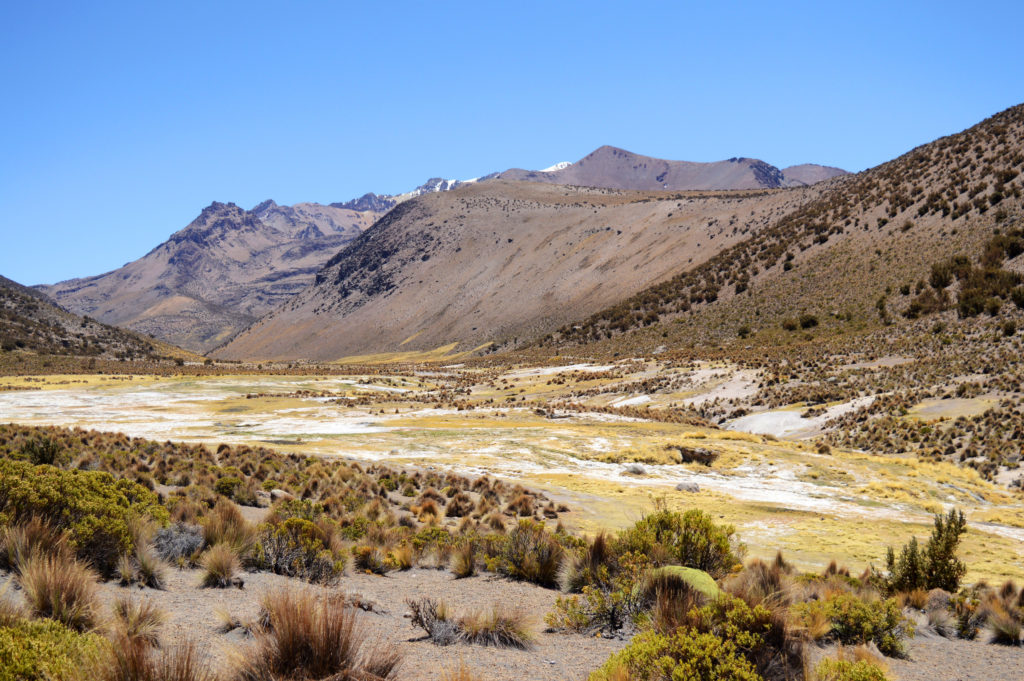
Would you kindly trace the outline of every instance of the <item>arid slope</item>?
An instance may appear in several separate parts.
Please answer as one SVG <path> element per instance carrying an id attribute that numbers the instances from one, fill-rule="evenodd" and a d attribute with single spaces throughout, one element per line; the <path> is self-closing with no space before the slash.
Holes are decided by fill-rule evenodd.
<path id="1" fill-rule="evenodd" d="M 399 205 L 327 264 L 316 278 L 316 284 L 246 330 L 213 355 L 225 358 L 333 359 L 360 353 L 433 348 L 456 341 L 466 346 L 543 335 L 563 324 L 609 305 L 708 258 L 769 225 L 818 193 L 816 188 L 743 192 L 640 192 L 494 181 L 467 185 L 450 192 L 425 195 Z"/>
<path id="2" fill-rule="evenodd" d="M 809 314 L 824 330 L 844 331 L 902 322 L 916 300 L 927 314 L 932 266 L 960 254 L 974 269 L 981 288 L 1001 282 L 998 266 L 983 262 L 983 246 L 999 229 L 1005 234 L 1024 227 L 1024 176 L 1024 104 L 1007 110 L 961 133 L 939 139 L 868 171 L 819 184 L 820 197 L 803 205 L 784 218 L 685 271 L 585 320 L 562 328 L 561 340 L 588 344 L 615 337 L 614 351 L 649 351 L 661 345 L 685 344 L 698 347 L 768 330 L 778 331 L 781 323 Z M 962 283 L 955 280 L 937 295 L 954 308 Z M 1019 268 L 1012 259 L 1005 266 Z"/>
<path id="3" fill-rule="evenodd" d="M 192 350 L 205 351 L 225 341 L 238 331 L 311 283 L 317 270 L 341 248 L 374 222 L 379 213 L 306 203 L 283 207 L 269 200 L 249 211 L 232 204 L 214 203 L 204 209 L 197 219 L 141 258 L 106 274 L 67 281 L 39 288 L 73 312 L 90 315 L 102 321 L 143 332 Z"/>
<path id="4" fill-rule="evenodd" d="M 53 304 L 45 295 L 0 276 L 0 352 L 26 352 L 44 354 L 140 358 L 165 353 L 166 348 L 136 334 L 108 326 L 91 319 L 74 315 Z"/>

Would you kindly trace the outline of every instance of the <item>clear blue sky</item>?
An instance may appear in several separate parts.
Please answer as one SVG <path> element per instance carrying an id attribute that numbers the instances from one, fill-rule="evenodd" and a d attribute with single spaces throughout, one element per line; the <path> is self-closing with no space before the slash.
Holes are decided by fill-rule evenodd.
<path id="1" fill-rule="evenodd" d="M 604 143 L 663 158 L 702 161 L 749 155 L 780 166 L 811 161 L 860 171 L 1024 100 L 1021 2 L 708 3 L 490 2 L 341 3 L 277 2 L 37 2 L 4 2 L 0 8 L 0 273 L 29 285 L 100 273 L 139 257 L 186 224 L 214 199 L 250 207 L 268 197 L 282 203 L 343 201 L 366 192 L 398 193 L 435 176 L 466 178 L 510 167 L 538 168 L 581 157 Z"/>

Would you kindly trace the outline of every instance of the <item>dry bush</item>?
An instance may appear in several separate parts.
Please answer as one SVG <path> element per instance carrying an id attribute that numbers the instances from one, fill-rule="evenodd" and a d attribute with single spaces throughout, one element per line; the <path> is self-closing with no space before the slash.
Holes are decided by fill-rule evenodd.
<path id="1" fill-rule="evenodd" d="M 115 636 L 106 656 L 98 661 L 90 674 L 82 676 L 93 681 L 218 681 L 218 676 L 206 653 L 194 641 L 188 640 L 164 648 L 158 652 L 146 641 L 139 638 L 133 639 L 122 636 Z"/>
<path id="2" fill-rule="evenodd" d="M 209 588 L 226 588 L 232 586 L 242 587 L 241 579 L 235 578 L 240 566 L 238 557 L 232 545 L 225 543 L 216 543 L 200 557 L 200 565 L 203 571 L 201 586 Z"/>
<path id="3" fill-rule="evenodd" d="M 458 665 L 448 668 L 442 670 L 441 677 L 441 681 L 485 681 L 484 677 L 477 674 L 466 664 L 465 660 L 460 658 Z"/>
<path id="4" fill-rule="evenodd" d="M 387 564 L 394 569 L 400 571 L 410 570 L 413 567 L 415 559 L 415 553 L 412 545 L 408 543 L 397 546 L 389 551 L 386 558 Z"/>
<path id="5" fill-rule="evenodd" d="M 496 604 L 489 609 L 477 611 L 459 618 L 458 623 L 464 641 L 472 644 L 510 648 L 525 649 L 530 647 L 535 637 L 531 618 L 525 611 Z"/>
<path id="6" fill-rule="evenodd" d="M 21 523 L 0 527 L 0 568 L 17 571 L 17 566 L 35 553 L 45 553 L 70 559 L 73 555 L 65 532 L 55 529 L 43 519 L 36 515 Z"/>
<path id="7" fill-rule="evenodd" d="M 112 607 L 113 612 L 112 627 L 116 635 L 130 641 L 140 640 L 151 646 L 157 646 L 159 642 L 159 632 L 166 620 L 166 614 L 149 599 L 136 600 L 128 596 L 122 596 L 115 601 Z"/>
<path id="8" fill-rule="evenodd" d="M 226 544 L 232 547 L 237 556 L 245 556 L 250 552 L 256 542 L 256 532 L 252 525 L 246 521 L 234 503 L 226 499 L 220 498 L 212 510 L 204 519 L 202 524 L 204 543 L 209 547 L 219 544 Z"/>
<path id="9" fill-rule="evenodd" d="M 450 564 L 450 569 L 456 578 L 465 578 L 473 576 L 476 572 L 475 548 L 472 542 L 465 542 L 454 550 Z"/>
<path id="10" fill-rule="evenodd" d="M 21 564 L 17 581 L 24 591 L 24 595 L 32 614 L 56 620 L 76 631 L 92 630 L 97 625 L 99 608 L 96 590 L 97 574 L 79 562 L 62 557 L 35 553 Z"/>
<path id="11" fill-rule="evenodd" d="M 423 629 L 433 644 L 445 646 L 461 641 L 471 644 L 521 649 L 529 649 L 535 637 L 533 621 L 530 615 L 521 610 L 497 604 L 488 609 L 480 610 L 456 617 L 446 603 L 427 598 L 416 600 L 406 600 L 411 612 L 411 623 Z"/>
<path id="12" fill-rule="evenodd" d="M 237 681 L 276 681 L 280 679 L 330 679 L 334 681 L 376 681 L 396 678 L 401 656 L 392 648 L 367 648 L 365 634 L 359 625 L 355 609 L 347 605 L 344 598 L 336 595 L 317 597 L 307 591 L 283 591 L 264 598 L 267 624 L 266 631 L 258 636 L 255 644 L 242 659 L 237 660 L 233 677 Z"/>
<path id="13" fill-rule="evenodd" d="M 559 581 L 562 590 L 571 593 L 579 593 L 583 587 L 594 583 L 598 578 L 601 567 L 614 567 L 615 557 L 608 534 L 603 531 L 598 533 L 582 552 L 577 552 L 569 555 L 560 568 Z"/>
<path id="14" fill-rule="evenodd" d="M 470 496 L 464 492 L 459 492 L 449 501 L 446 507 L 445 514 L 448 517 L 462 517 L 467 516 L 473 512 L 474 508 L 474 504 Z"/>
<path id="15" fill-rule="evenodd" d="M 524 493 L 519 495 L 507 505 L 505 511 L 507 514 L 516 515 L 520 517 L 529 517 L 533 515 L 535 510 L 535 500 L 533 496 Z"/>

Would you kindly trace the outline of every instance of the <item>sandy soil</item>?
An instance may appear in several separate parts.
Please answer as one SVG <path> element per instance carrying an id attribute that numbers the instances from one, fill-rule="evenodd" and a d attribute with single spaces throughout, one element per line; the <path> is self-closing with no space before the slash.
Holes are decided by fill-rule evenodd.
<path id="1" fill-rule="evenodd" d="M 559 592 L 486 575 L 456 581 L 448 571 L 419 568 L 382 577 L 362 574 L 345 575 L 334 589 L 376 603 L 375 611 L 359 614 L 367 628 L 370 642 L 395 643 L 405 656 L 401 678 L 411 681 L 433 681 L 440 678 L 443 670 L 457 666 L 461 658 L 487 681 L 522 681 L 526 679 L 583 680 L 613 653 L 625 645 L 625 641 L 566 634 L 543 633 L 543 615 L 551 609 Z M 243 622 L 256 618 L 262 594 L 300 584 L 294 580 L 267 573 L 244 573 L 245 589 L 205 589 L 198 587 L 199 570 L 170 570 L 166 590 L 139 589 L 110 583 L 100 586 L 104 598 L 111 600 L 125 593 L 152 600 L 169 614 L 163 637 L 165 641 L 190 636 L 208 645 L 213 659 L 223 661 L 232 651 L 249 644 L 241 629 L 227 633 L 217 630 L 221 622 L 218 612 L 226 612 Z M 486 608 L 497 602 L 518 606 L 535 615 L 536 645 L 525 651 L 463 645 L 440 647 L 422 639 L 424 633 L 410 624 L 405 598 L 429 597 L 449 602 L 457 612 Z M 324 587 L 302 586 L 318 591 Z"/>

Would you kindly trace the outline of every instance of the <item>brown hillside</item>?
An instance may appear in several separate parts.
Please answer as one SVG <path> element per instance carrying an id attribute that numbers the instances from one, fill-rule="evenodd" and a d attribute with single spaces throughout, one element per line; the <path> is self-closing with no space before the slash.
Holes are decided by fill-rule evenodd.
<path id="1" fill-rule="evenodd" d="M 357 353 L 435 348 L 456 341 L 468 346 L 547 333 L 570 320 L 605 307 L 743 240 L 816 195 L 817 188 L 745 192 L 654 193 L 494 181 L 464 186 L 448 193 L 426 195 L 398 206 L 326 265 L 316 278 L 316 284 L 239 335 L 214 355 L 226 358 L 334 359 Z"/>
<path id="2" fill-rule="evenodd" d="M 141 258 L 106 274 L 63 282 L 39 288 L 73 312 L 89 315 L 107 323 L 127 327 L 193 350 L 204 351 L 219 344 L 308 285 L 326 260 L 370 225 L 379 214 L 308 203 L 283 207 L 269 200 L 248 211 L 233 204 L 212 203 L 195 221 Z"/>
<path id="3" fill-rule="evenodd" d="M 928 294 L 931 267 L 959 254 L 978 266 L 984 245 L 997 231 L 1020 228 L 1024 162 L 1024 105 L 1003 112 L 963 132 L 929 143 L 877 168 L 824 183 L 821 195 L 778 221 L 702 263 L 576 325 L 564 327 L 559 339 L 573 343 L 589 343 L 631 332 L 614 345 L 649 350 L 663 344 L 700 344 L 736 338 L 738 330 L 778 329 L 782 322 L 811 314 L 826 329 L 863 328 L 896 322 L 913 313 L 911 306 L 921 294 Z M 959 283 L 954 282 L 944 293 L 949 305 L 955 305 Z M 655 314 L 662 323 L 651 326 L 650 321 Z"/>
<path id="4" fill-rule="evenodd" d="M 53 304 L 42 294 L 0 276 L 0 353 L 24 353 L 129 358 L 142 358 L 164 353 L 165 348 L 137 334 L 114 328 L 91 319 L 74 315 Z"/>

